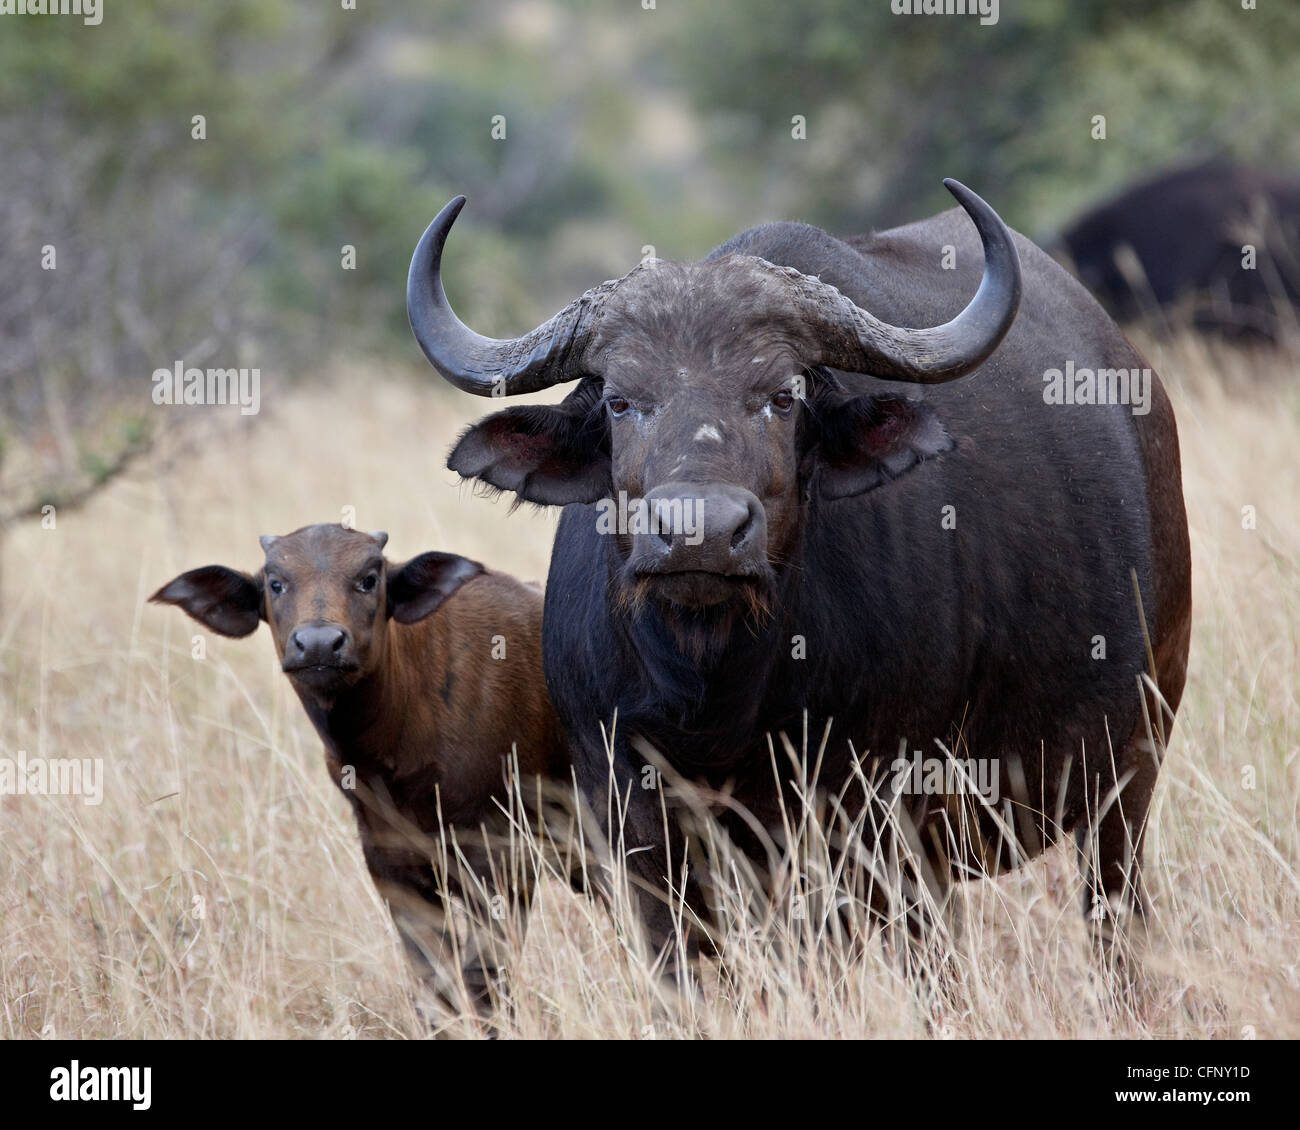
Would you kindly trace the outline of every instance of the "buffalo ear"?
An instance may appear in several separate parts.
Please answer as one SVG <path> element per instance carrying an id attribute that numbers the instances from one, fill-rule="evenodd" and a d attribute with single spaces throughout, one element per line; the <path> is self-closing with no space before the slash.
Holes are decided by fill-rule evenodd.
<path id="1" fill-rule="evenodd" d="M 182 574 L 161 588 L 148 599 L 152 602 L 176 605 L 194 619 L 221 635 L 238 638 L 254 633 L 263 616 L 263 581 L 260 574 L 256 577 L 222 566 L 200 567 Z"/>
<path id="2" fill-rule="evenodd" d="M 867 395 L 855 397 L 830 408 L 821 415 L 818 451 L 820 467 L 818 481 L 821 494 L 830 500 L 862 494 L 885 484 L 915 468 L 923 460 L 953 448 L 954 443 L 929 403 L 899 397 Z"/>
<path id="3" fill-rule="evenodd" d="M 598 388 L 588 378 L 558 406 L 517 406 L 488 416 L 463 433 L 449 455 L 447 466 L 465 478 L 476 478 L 500 490 L 514 492 L 520 500 L 543 505 L 561 505 L 594 502 L 609 495 L 612 488 L 607 430 L 600 406 Z"/>
<path id="4" fill-rule="evenodd" d="M 387 598 L 388 614 L 400 623 L 411 624 L 427 617 L 467 581 L 485 571 L 481 564 L 454 554 L 427 551 L 398 567 L 389 569 L 387 580 Z"/>

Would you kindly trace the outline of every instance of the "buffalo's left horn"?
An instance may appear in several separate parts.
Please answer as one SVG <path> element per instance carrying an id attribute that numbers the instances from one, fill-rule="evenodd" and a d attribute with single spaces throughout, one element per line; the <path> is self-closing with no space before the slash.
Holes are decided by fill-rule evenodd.
<path id="1" fill-rule="evenodd" d="M 983 244 L 984 270 L 981 283 L 972 301 L 951 321 L 933 328 L 902 328 L 885 323 L 853 303 L 832 286 L 793 271 L 791 285 L 798 312 L 813 328 L 820 350 L 818 363 L 845 371 L 864 373 L 884 379 L 929 384 L 954 380 L 971 372 L 992 354 L 1014 322 L 1021 296 L 1021 271 L 1011 232 L 990 206 L 968 188 L 951 178 L 943 182 L 974 221 Z"/>
<path id="2" fill-rule="evenodd" d="M 467 199 L 462 195 L 451 200 L 426 229 L 414 252 L 408 275 L 407 308 L 411 328 L 425 356 L 444 378 L 462 390 L 479 395 L 507 396 L 540 390 L 582 376 L 582 359 L 590 341 L 594 317 L 606 295 L 618 284 L 616 279 L 591 289 L 530 333 L 515 339 L 491 339 L 475 333 L 460 321 L 447 301 L 440 275 L 441 257 L 448 233 Z"/>

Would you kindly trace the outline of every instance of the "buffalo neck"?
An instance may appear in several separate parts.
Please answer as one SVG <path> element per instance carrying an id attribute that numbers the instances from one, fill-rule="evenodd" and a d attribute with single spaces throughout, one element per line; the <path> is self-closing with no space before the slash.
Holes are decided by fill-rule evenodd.
<path id="1" fill-rule="evenodd" d="M 685 646 L 659 606 L 650 601 L 638 610 L 614 610 L 615 629 L 623 638 L 626 651 L 640 667 L 639 677 L 629 681 L 626 696 L 619 704 L 620 716 L 629 726 L 649 736 L 662 727 L 669 726 L 677 742 L 693 737 L 701 752 L 714 761 L 721 743 L 733 749 L 761 736 L 773 715 L 785 713 L 781 703 L 799 695 L 791 680 L 775 678 L 787 650 L 784 644 L 797 590 L 792 570 L 778 569 L 769 599 L 770 614 L 758 621 L 750 612 L 737 616 L 725 634 L 700 651 Z"/>

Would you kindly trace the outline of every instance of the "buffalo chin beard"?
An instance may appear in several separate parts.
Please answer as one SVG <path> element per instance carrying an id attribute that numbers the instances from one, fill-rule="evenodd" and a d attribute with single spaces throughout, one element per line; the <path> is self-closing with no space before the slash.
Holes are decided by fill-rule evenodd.
<path id="1" fill-rule="evenodd" d="M 672 633 L 679 650 L 696 662 L 722 650 L 738 628 L 747 624 L 753 631 L 762 626 L 771 615 L 770 586 L 766 578 L 755 576 L 731 576 L 700 571 L 638 574 L 630 584 L 621 588 L 620 602 L 629 613 L 639 616 L 652 606 Z"/>

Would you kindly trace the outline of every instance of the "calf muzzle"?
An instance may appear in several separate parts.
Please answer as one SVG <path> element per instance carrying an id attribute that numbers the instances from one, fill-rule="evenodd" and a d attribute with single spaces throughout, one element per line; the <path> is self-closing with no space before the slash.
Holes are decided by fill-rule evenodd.
<path id="1" fill-rule="evenodd" d="M 353 671 L 357 667 L 351 635 L 344 626 L 334 623 L 311 622 L 297 626 L 288 638 L 281 666 L 286 673 L 301 675 L 316 672 L 332 673 Z"/>

